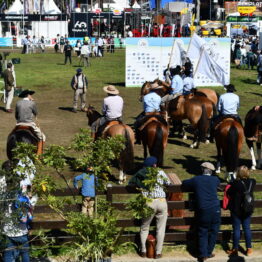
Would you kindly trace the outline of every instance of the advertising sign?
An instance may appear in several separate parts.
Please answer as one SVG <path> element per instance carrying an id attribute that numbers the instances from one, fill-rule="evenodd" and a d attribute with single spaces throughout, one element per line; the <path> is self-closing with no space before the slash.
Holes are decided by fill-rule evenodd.
<path id="1" fill-rule="evenodd" d="M 166 69 L 169 62 L 172 48 L 175 38 L 126 38 L 126 87 L 141 87 L 145 81 L 152 81 L 157 78 L 164 80 L 163 71 Z M 217 61 L 227 74 L 229 82 L 230 72 L 230 54 L 231 38 L 203 38 L 207 43 L 210 54 L 215 61 Z M 204 75 L 197 73 L 194 77 L 194 82 L 196 86 L 220 86 L 221 84 L 215 82 Z M 187 51 L 190 40 L 190 38 L 176 38 L 182 48 Z M 195 70 L 199 61 L 197 57 L 191 60 Z"/>
<path id="2" fill-rule="evenodd" d="M 11 15 L 5 14 L 0 14 L 0 21 L 38 21 L 66 21 L 67 19 L 67 15 L 63 14 L 49 15 L 37 15 L 33 14 L 25 15 L 17 15 L 9 14 Z"/>
<path id="3" fill-rule="evenodd" d="M 251 15 L 258 16 L 262 16 L 262 1 L 259 1 L 255 0 L 253 1 L 247 2 L 229 1 L 225 1 L 225 13 L 227 16 L 231 15 L 236 16 L 236 13 L 238 13 L 242 16 L 253 16 Z"/>
<path id="4" fill-rule="evenodd" d="M 0 46 L 13 46 L 13 41 L 12 37 L 2 37 L 4 38 L 0 38 Z"/>

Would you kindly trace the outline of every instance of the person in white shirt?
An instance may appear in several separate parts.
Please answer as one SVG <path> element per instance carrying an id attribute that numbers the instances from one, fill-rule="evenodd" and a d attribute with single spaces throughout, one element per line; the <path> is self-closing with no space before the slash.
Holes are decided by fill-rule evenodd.
<path id="1" fill-rule="evenodd" d="M 88 67 L 89 62 L 89 58 L 91 51 L 87 41 L 85 41 L 84 44 L 81 49 L 81 54 L 80 65 L 83 60 L 84 63 L 84 67 Z"/>
<path id="2" fill-rule="evenodd" d="M 195 88 L 194 81 L 194 80 L 191 76 L 191 71 L 188 71 L 188 70 L 184 72 L 184 76 L 185 76 L 183 80 L 183 95 L 186 95 L 192 92 L 192 89 Z"/>
<path id="3" fill-rule="evenodd" d="M 122 117 L 123 105 L 124 104 L 123 100 L 121 96 L 119 96 L 119 92 L 117 88 L 113 85 L 109 85 L 102 88 L 108 95 L 106 98 L 104 98 L 102 109 L 103 116 L 96 120 L 91 126 L 91 134 L 93 138 L 95 138 L 97 132 L 102 132 L 100 131 L 108 122 L 116 120 L 117 121 L 122 121 Z"/>

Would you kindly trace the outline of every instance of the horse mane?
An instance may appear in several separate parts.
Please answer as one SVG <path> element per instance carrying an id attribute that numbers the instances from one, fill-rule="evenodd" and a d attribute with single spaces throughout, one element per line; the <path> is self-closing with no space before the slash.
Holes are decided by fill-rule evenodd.
<path id="1" fill-rule="evenodd" d="M 101 115 L 98 111 L 97 112 L 93 106 L 89 106 L 87 110 L 86 115 L 88 119 L 88 125 L 90 125 L 91 126 L 93 122 L 95 122 L 99 117 L 100 119 Z"/>
<path id="2" fill-rule="evenodd" d="M 207 97 L 207 95 L 203 93 L 202 92 L 197 90 L 196 88 L 194 92 L 193 90 L 194 95 L 198 96 Z"/>

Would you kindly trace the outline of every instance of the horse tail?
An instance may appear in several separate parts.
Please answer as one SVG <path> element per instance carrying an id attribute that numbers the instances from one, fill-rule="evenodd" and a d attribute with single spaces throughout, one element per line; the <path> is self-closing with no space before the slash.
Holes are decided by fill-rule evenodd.
<path id="1" fill-rule="evenodd" d="M 238 144 L 239 136 L 237 128 L 235 126 L 231 126 L 227 135 L 227 148 L 224 153 L 225 158 L 225 162 L 226 166 L 228 172 L 234 172 L 236 169 L 238 165 L 239 158 L 238 151 Z"/>
<path id="2" fill-rule="evenodd" d="M 201 141 L 205 140 L 206 136 L 206 132 L 207 132 L 209 126 L 209 122 L 207 112 L 205 106 L 206 105 L 202 105 L 201 107 L 202 109 L 202 113 L 200 118 L 198 122 L 199 138 Z"/>
<path id="3" fill-rule="evenodd" d="M 125 140 L 125 147 L 123 151 L 121 152 L 120 159 L 120 166 L 121 164 L 124 172 L 131 170 L 133 168 L 134 156 L 133 144 L 130 137 L 130 134 L 127 128 L 125 126 L 124 131 L 124 135 L 123 133 Z"/>
<path id="4" fill-rule="evenodd" d="M 8 159 L 11 160 L 13 158 L 13 154 L 12 150 L 16 147 L 16 141 L 17 141 L 15 133 L 13 133 L 9 135 L 7 141 L 6 151 Z"/>
<path id="5" fill-rule="evenodd" d="M 217 109 L 215 104 L 213 103 L 212 102 L 213 116 L 213 117 L 217 116 Z"/>
<path id="6" fill-rule="evenodd" d="M 219 100 L 220 96 L 218 92 L 215 92 L 217 97 L 217 102 Z M 216 106 L 217 106 L 217 105 L 216 104 Z"/>
<path id="7" fill-rule="evenodd" d="M 150 151 L 151 155 L 156 157 L 158 161 L 158 165 L 159 167 L 163 166 L 163 156 L 164 152 L 163 139 L 163 131 L 160 123 L 157 123 L 157 127 L 156 128 L 154 140 L 151 152 Z"/>

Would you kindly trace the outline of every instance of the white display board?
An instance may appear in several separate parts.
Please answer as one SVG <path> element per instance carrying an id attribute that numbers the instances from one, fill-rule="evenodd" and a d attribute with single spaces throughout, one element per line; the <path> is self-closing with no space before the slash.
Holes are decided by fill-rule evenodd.
<path id="1" fill-rule="evenodd" d="M 179 41 L 184 50 L 187 51 L 190 42 L 190 38 L 126 38 L 126 87 L 140 87 L 146 81 L 152 81 L 157 78 L 164 80 L 163 71 L 166 69 L 169 62 L 172 48 L 174 40 Z M 231 38 L 203 38 L 207 43 L 208 49 L 210 54 L 224 70 L 228 78 L 228 82 L 230 82 L 230 54 Z M 221 86 L 221 83 L 218 83 L 199 73 L 194 76 L 194 81 L 196 86 Z M 198 63 L 198 59 L 191 59 L 195 70 Z"/>

